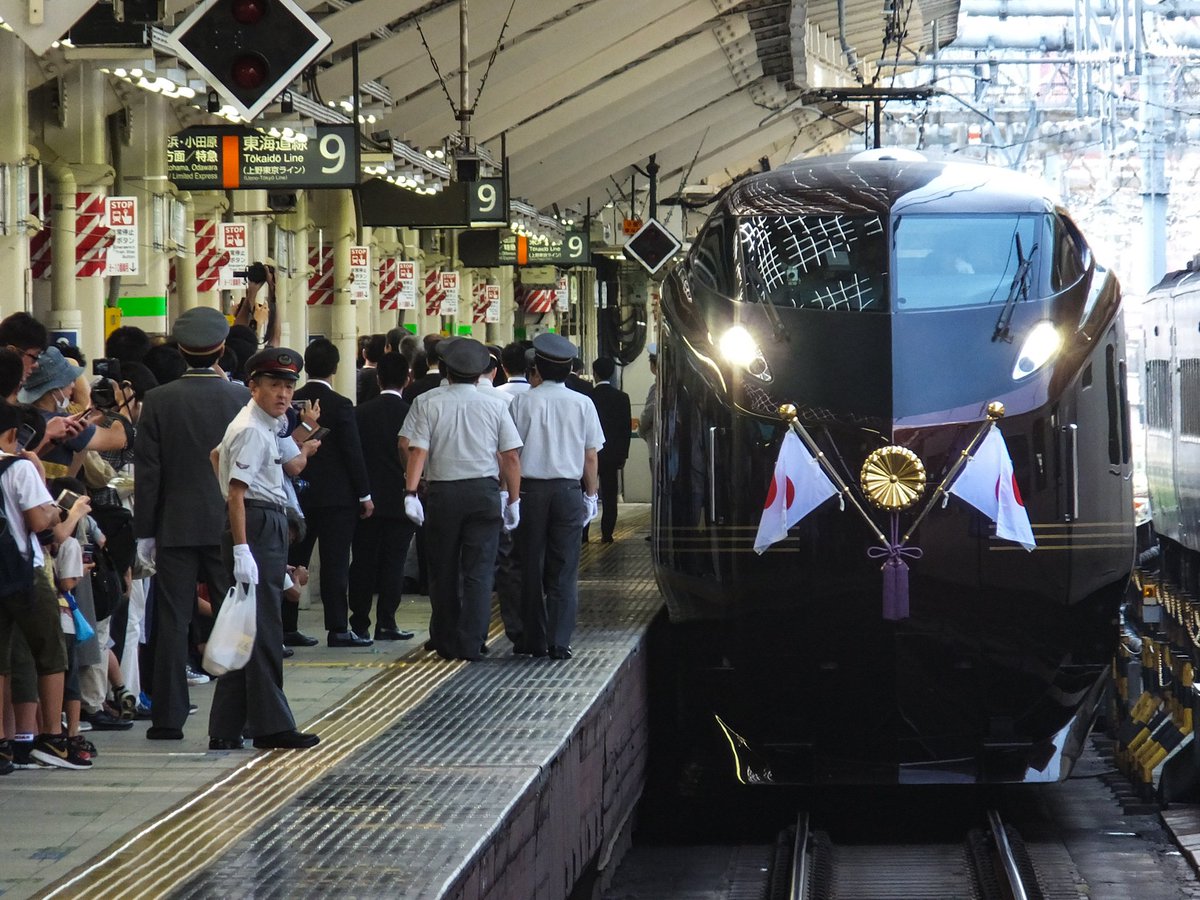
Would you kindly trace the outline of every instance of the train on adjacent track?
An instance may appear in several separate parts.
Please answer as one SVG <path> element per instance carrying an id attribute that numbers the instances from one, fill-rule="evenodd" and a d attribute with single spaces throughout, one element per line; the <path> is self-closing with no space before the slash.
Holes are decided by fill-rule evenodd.
<path id="1" fill-rule="evenodd" d="M 1134 560 L 1132 469 L 1120 289 L 1064 209 L 1036 181 L 1000 168 L 885 149 L 801 161 L 739 181 L 719 200 L 685 257 L 662 284 L 653 532 L 655 569 L 671 619 L 673 729 L 690 761 L 752 784 L 1038 782 L 1065 779 L 1095 718 L 1118 637 L 1118 616 Z M 991 520 L 938 488 L 979 434 L 990 404 L 1005 408 L 997 422 L 1037 544 L 1032 552 L 997 537 Z M 843 494 L 821 504 L 761 556 L 752 549 L 781 443 L 793 417 Z M 870 461 L 922 467 L 907 508 L 881 506 L 863 470 Z M 906 566 L 908 608 L 888 615 L 882 562 Z"/>

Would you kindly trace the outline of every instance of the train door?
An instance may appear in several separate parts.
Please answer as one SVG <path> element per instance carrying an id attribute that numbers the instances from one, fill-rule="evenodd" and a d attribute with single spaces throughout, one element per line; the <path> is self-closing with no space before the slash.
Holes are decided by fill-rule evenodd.
<path id="1" fill-rule="evenodd" d="M 1142 384 L 1145 419 L 1145 447 L 1147 480 L 1155 528 L 1164 535 L 1178 536 L 1180 522 L 1178 497 L 1176 493 L 1174 431 L 1175 362 L 1173 342 L 1174 324 L 1172 292 L 1170 288 L 1151 296 L 1144 307 L 1144 334 L 1143 341 L 1145 360 Z"/>
<path id="2" fill-rule="evenodd" d="M 1181 278 L 1172 292 L 1172 388 L 1171 397 L 1175 400 L 1172 480 L 1178 513 L 1178 540 L 1190 549 L 1200 547 L 1200 484 L 1193 473 L 1200 471 L 1200 277 L 1192 275 Z"/>

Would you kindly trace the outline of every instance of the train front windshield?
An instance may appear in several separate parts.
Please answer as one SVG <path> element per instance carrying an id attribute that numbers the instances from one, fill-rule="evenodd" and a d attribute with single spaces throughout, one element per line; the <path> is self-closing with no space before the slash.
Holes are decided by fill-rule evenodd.
<path id="1" fill-rule="evenodd" d="M 1042 249 L 1053 246 L 1051 218 L 1043 214 L 975 214 L 953 215 L 904 215 L 895 217 L 892 228 L 893 253 L 889 254 L 885 222 L 878 216 L 811 215 L 807 216 L 764 215 L 739 218 L 737 231 L 745 299 L 787 308 L 873 313 L 950 309 L 1004 304 L 1015 284 L 1023 277 L 1026 297 L 1034 298 L 1048 295 Z M 894 295 L 890 270 L 895 268 Z"/>

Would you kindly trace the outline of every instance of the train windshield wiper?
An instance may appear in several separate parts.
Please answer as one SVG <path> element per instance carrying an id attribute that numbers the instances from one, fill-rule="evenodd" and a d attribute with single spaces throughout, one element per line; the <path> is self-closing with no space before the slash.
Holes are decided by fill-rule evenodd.
<path id="1" fill-rule="evenodd" d="M 763 283 L 758 278 L 750 277 L 751 286 L 758 293 L 760 305 L 764 305 L 764 309 L 773 329 L 773 336 L 776 341 L 790 339 L 790 336 L 768 291 Z"/>
<path id="2" fill-rule="evenodd" d="M 1023 254 L 1020 234 L 1018 232 L 1015 236 L 1018 264 L 1017 270 L 1010 284 L 1009 292 L 996 324 L 991 340 L 994 342 L 1000 340 L 1011 343 L 1012 339 L 1010 324 L 1018 299 L 1029 300 L 1029 277 L 1033 256 L 1038 248 L 1037 242 L 1032 246 L 1028 258 Z"/>

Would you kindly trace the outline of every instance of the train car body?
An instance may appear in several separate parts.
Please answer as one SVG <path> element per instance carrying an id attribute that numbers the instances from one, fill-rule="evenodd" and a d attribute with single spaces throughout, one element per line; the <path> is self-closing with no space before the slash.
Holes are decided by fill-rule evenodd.
<path id="1" fill-rule="evenodd" d="M 1008 171 L 901 151 L 870 152 L 802 161 L 740 182 L 727 193 L 663 285 L 658 363 L 659 431 L 655 458 L 654 559 L 672 623 L 677 721 L 689 747 L 722 747 L 714 762 L 742 782 L 764 784 L 1054 781 L 1066 777 L 1094 718 L 1116 640 L 1118 610 L 1135 554 L 1120 287 L 1095 261 L 1079 229 L 1035 182 Z M 996 401 L 1008 410 L 999 424 L 1038 544 L 1033 553 L 995 537 L 993 523 L 956 498 L 930 507 L 909 542 L 907 616 L 885 619 L 877 536 L 865 518 L 829 499 L 761 556 L 752 549 L 786 424 L 778 409 L 791 403 L 817 446 L 886 535 L 894 514 L 869 507 L 858 482 L 864 459 L 885 445 L 905 448 L 922 460 L 929 482 L 918 504 L 894 516 L 900 532 L 911 526 Z M 733 353 L 722 340 L 739 327 Z"/>

